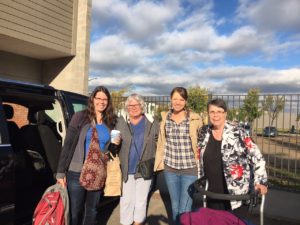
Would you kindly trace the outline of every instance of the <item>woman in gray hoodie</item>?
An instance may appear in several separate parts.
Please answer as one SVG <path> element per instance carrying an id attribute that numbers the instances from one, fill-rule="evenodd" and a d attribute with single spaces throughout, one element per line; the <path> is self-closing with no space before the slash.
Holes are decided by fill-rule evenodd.
<path id="1" fill-rule="evenodd" d="M 145 114 L 145 104 L 143 98 L 137 94 L 132 94 L 127 99 L 125 103 L 126 116 L 119 118 L 116 126 L 116 130 L 120 130 L 122 138 L 121 149 L 119 155 L 121 163 L 123 185 L 122 183 L 122 195 L 120 201 L 120 223 L 124 225 L 129 225 L 133 224 L 137 225 L 143 223 L 146 217 L 146 211 L 148 195 L 151 187 L 152 179 L 144 179 L 137 168 L 139 162 L 142 161 L 155 158 L 156 144 L 158 134 L 159 126 L 158 122 L 151 117 Z"/>

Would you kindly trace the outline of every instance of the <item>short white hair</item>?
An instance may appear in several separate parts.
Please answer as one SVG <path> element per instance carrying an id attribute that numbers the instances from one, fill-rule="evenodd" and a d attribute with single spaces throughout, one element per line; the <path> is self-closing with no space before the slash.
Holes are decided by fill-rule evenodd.
<path id="1" fill-rule="evenodd" d="M 128 113 L 128 107 L 129 103 L 131 100 L 135 100 L 140 104 L 142 111 L 142 113 L 145 113 L 146 105 L 144 100 L 142 96 L 138 94 L 134 93 L 129 96 L 127 98 L 125 102 L 126 113 L 127 111 Z"/>

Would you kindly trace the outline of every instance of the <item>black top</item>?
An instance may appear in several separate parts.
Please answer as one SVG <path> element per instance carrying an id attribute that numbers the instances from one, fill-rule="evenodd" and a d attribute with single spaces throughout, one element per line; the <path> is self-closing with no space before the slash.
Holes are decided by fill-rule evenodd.
<path id="1" fill-rule="evenodd" d="M 204 165 L 204 171 L 206 178 L 207 176 L 209 186 L 208 187 L 208 191 L 214 192 L 217 193 L 228 194 L 227 186 L 225 180 L 224 176 L 222 159 L 221 148 L 221 141 L 217 140 L 214 138 L 212 132 L 211 134 L 203 157 Z M 207 203 L 209 208 L 224 210 L 226 210 L 231 209 L 230 202 L 225 200 L 216 200 L 208 199 Z"/>

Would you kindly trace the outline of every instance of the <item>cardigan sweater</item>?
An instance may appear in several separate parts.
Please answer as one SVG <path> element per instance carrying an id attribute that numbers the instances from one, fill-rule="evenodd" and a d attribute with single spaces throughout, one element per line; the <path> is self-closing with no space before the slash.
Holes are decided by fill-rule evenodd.
<path id="1" fill-rule="evenodd" d="M 132 137 L 131 133 L 130 126 L 128 119 L 121 116 L 118 120 L 117 124 L 115 129 L 120 130 L 122 139 L 121 148 L 119 154 L 121 164 L 122 178 L 125 183 L 128 179 L 129 152 L 133 137 Z M 147 115 L 145 115 L 145 124 L 144 141 L 142 150 L 141 155 L 141 161 L 149 159 L 154 158 L 156 149 L 156 144 L 158 135 L 159 125 L 157 120 L 154 120 Z M 135 178 L 140 178 L 142 177 L 140 173 L 136 171 Z"/>
<path id="2" fill-rule="evenodd" d="M 86 110 L 75 113 L 73 116 L 68 127 L 67 132 L 62 151 L 60 155 L 57 171 L 56 178 L 65 178 L 65 173 L 69 170 L 76 172 L 80 172 L 82 168 L 84 161 L 84 156 L 85 140 L 88 129 L 92 126 L 88 118 Z M 110 140 L 106 145 L 104 150 L 107 151 L 110 143 Z"/>
<path id="3" fill-rule="evenodd" d="M 223 171 L 229 194 L 236 195 L 242 195 L 248 193 L 251 185 L 260 184 L 267 185 L 267 175 L 265 165 L 265 160 L 258 147 L 253 141 L 243 128 L 241 128 L 234 124 L 226 121 L 222 136 L 221 148 Z M 202 126 L 198 139 L 199 140 L 200 162 L 200 178 L 205 176 L 203 164 L 203 158 L 209 138 L 211 134 L 211 126 Z M 231 207 L 234 209 L 242 205 L 240 201 L 231 201 Z M 255 177 L 251 180 L 252 173 Z"/>

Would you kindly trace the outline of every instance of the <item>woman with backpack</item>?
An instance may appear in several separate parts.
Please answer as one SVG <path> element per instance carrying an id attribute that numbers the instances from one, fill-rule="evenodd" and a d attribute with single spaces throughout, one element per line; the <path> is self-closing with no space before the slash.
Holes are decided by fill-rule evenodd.
<path id="1" fill-rule="evenodd" d="M 91 159 L 97 159 L 99 163 L 106 163 L 108 160 L 108 152 L 117 149 L 110 142 L 110 132 L 114 127 L 116 123 L 116 117 L 113 111 L 111 96 L 107 88 L 99 86 L 94 89 L 89 98 L 87 109 L 74 114 L 68 128 L 63 148 L 61 153 L 56 176 L 58 183 L 67 188 L 70 201 L 71 225 L 92 225 L 96 224 L 97 208 L 105 181 L 107 172 L 103 169 L 101 173 L 87 175 L 83 173 L 85 165 L 91 163 L 89 152 L 95 151 Z M 95 191 L 87 186 L 89 176 L 93 176 L 91 183 L 95 181 L 100 181 Z M 120 144 L 120 138 L 117 138 L 115 144 Z M 100 153 L 99 158 L 96 153 Z M 97 164 L 97 169 L 99 169 Z"/>

